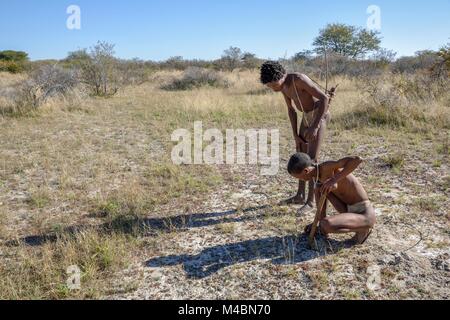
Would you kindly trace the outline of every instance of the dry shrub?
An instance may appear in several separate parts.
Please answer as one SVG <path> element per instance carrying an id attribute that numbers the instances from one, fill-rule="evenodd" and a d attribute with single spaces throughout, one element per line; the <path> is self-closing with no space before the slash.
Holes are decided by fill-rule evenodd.
<path id="1" fill-rule="evenodd" d="M 21 115 L 28 113 L 37 109 L 51 99 L 57 99 L 61 101 L 68 102 L 84 97 L 82 88 L 79 85 L 78 76 L 76 72 L 72 70 L 67 70 L 55 65 L 45 65 L 40 68 L 32 72 L 29 77 L 22 81 L 6 87 L 0 88 L 0 114 Z"/>
<path id="2" fill-rule="evenodd" d="M 117 66 L 118 82 L 123 86 L 135 86 L 140 85 L 144 83 L 149 80 L 149 77 L 153 71 L 149 69 L 146 65 L 144 61 L 135 59 L 130 61 L 128 60 L 121 60 L 117 62 Z"/>
<path id="3" fill-rule="evenodd" d="M 22 103 L 32 107 L 33 108 L 37 108 L 47 101 L 49 98 L 57 96 L 65 96 L 78 85 L 77 75 L 72 71 L 63 69 L 55 65 L 53 66 L 45 66 L 32 73 L 29 79 L 24 82 L 20 87 L 19 90 L 20 97 L 18 103 Z"/>
<path id="4" fill-rule="evenodd" d="M 184 73 L 181 79 L 176 79 L 172 82 L 167 85 L 163 86 L 162 89 L 170 91 L 183 90 L 189 90 L 206 86 L 221 88 L 225 88 L 229 87 L 228 81 L 219 73 L 215 71 L 196 67 L 189 67 Z"/>
<path id="5" fill-rule="evenodd" d="M 161 88 L 167 88 L 174 82 L 182 77 L 183 73 L 182 71 L 176 70 L 164 70 L 162 71 L 158 71 L 150 75 L 148 80 L 149 80 L 146 84 L 146 85 L 158 90 Z"/>
<path id="6" fill-rule="evenodd" d="M 99 41 L 96 45 L 91 48 L 88 55 L 85 51 L 86 56 L 78 62 L 81 72 L 81 79 L 84 84 L 90 88 L 93 95 L 106 97 L 115 95 L 118 92 L 120 85 L 118 66 L 118 60 L 114 57 L 115 53 L 114 49 L 115 45 L 105 42 Z"/>
<path id="7" fill-rule="evenodd" d="M 352 113 L 344 114 L 336 119 L 343 123 L 346 128 L 349 129 L 367 126 L 386 126 L 393 129 L 400 128 L 411 129 L 415 131 L 426 130 L 431 126 L 438 128 L 448 128 L 449 124 L 449 113 L 441 106 L 446 104 L 441 102 L 449 98 L 447 89 L 449 84 L 449 79 L 437 79 L 424 74 L 408 75 L 398 75 L 396 76 L 387 74 L 379 77 L 361 78 L 358 84 L 358 89 L 366 94 L 360 106 Z"/>

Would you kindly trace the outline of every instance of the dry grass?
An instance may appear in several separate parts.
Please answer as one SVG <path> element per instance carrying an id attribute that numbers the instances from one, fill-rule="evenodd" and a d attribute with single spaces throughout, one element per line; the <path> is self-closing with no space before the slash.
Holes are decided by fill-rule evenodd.
<path id="1" fill-rule="evenodd" d="M 286 109 L 282 96 L 263 89 L 255 72 L 246 71 L 221 74 L 231 86 L 227 88 L 204 87 L 188 91 L 167 92 L 159 88 L 182 76 L 180 72 L 160 72 L 153 75 L 150 81 L 141 85 L 124 88 L 113 99 L 83 97 L 79 103 L 52 99 L 30 116 L 20 117 L 0 116 L 0 239 L 4 240 L 0 247 L 0 298 L 98 298 L 111 293 L 107 285 L 117 271 L 122 271 L 134 261 L 142 261 L 142 250 L 148 256 L 177 250 L 184 242 L 178 239 L 175 225 L 173 234 L 153 232 L 151 238 L 129 229 L 129 222 L 136 228 L 146 217 L 163 217 L 169 213 L 191 213 L 194 208 L 199 208 L 227 186 L 231 192 L 242 182 L 234 176 L 245 176 L 238 171 L 233 175 L 227 168 L 196 166 L 175 167 L 169 159 L 172 144 L 170 135 L 174 129 L 185 128 L 192 130 L 193 122 L 202 119 L 204 127 L 229 128 L 281 128 L 282 157 L 288 157 L 293 147 Z M 358 89 L 354 79 L 340 78 L 330 81 L 341 85 L 332 107 L 333 118 L 324 152 L 326 158 L 358 154 L 369 159 L 369 164 L 359 173 L 375 199 L 384 202 L 383 197 L 393 188 L 391 179 L 415 183 L 410 178 L 411 171 L 421 177 L 426 176 L 428 168 L 433 166 L 441 178 L 432 189 L 436 193 L 448 191 L 448 140 L 449 99 L 448 92 L 423 106 L 421 101 L 412 101 L 407 110 L 391 109 L 370 104 L 367 94 Z M 292 214 L 269 214 L 258 231 L 288 234 L 298 232 L 298 223 Z M 79 265 L 83 272 L 82 291 L 69 291 L 65 284 L 66 270 L 69 265 Z M 410 204 L 411 210 L 435 211 L 449 202 L 438 196 L 436 202 L 422 198 Z M 14 247 L 6 245 L 7 240 L 20 239 L 33 235 L 56 235 L 56 239 L 32 246 L 23 242 Z M 288 194 L 295 184 L 282 172 L 284 184 L 269 182 L 272 194 Z M 307 276 L 318 291 L 328 279 L 328 274 L 312 270 Z M 234 238 L 240 231 L 233 223 L 226 221 L 213 230 Z M 22 76 L 1 73 L 0 88 L 13 85 L 23 80 Z M 366 294 L 350 287 L 341 291 L 344 298 L 360 298 Z M 67 232 L 74 226 L 83 228 L 74 232 Z M 432 148 L 438 151 L 430 156 Z M 445 221 L 435 222 L 445 225 Z"/>
<path id="2" fill-rule="evenodd" d="M 435 96 L 422 97 L 411 93 L 416 91 L 408 87 L 409 92 L 397 87 L 403 84 L 402 76 L 396 75 L 390 75 L 374 81 L 363 79 L 338 78 L 331 81 L 341 84 L 338 90 L 339 96 L 333 105 L 333 114 L 334 120 L 333 124 L 339 130 L 345 130 L 354 129 L 363 130 L 368 127 L 398 130 L 413 132 L 425 132 L 437 129 L 449 129 L 450 118 L 448 110 L 449 94 L 445 84 L 437 85 Z M 421 83 L 413 83 L 419 86 L 421 91 L 426 92 L 431 89 Z"/>
<path id="3" fill-rule="evenodd" d="M 38 250 L 23 244 L 9 249 L 5 255 L 7 259 L 0 266 L 0 288 L 0 299 L 53 299 L 76 298 L 99 298 L 101 293 L 108 290 L 108 279 L 114 272 L 126 266 L 130 259 L 133 246 L 137 246 L 136 241 L 126 236 L 117 234 L 105 236 L 98 232 L 83 232 L 70 236 L 60 236 L 53 242 L 42 244 Z M 83 285 L 80 290 L 70 290 L 66 282 L 69 277 L 67 271 L 70 266 L 78 266 L 81 271 L 81 281 Z"/>

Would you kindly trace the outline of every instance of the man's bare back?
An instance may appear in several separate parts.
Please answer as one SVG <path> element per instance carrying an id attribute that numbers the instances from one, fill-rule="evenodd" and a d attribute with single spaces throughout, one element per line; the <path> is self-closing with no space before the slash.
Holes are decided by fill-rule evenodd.
<path id="1" fill-rule="evenodd" d="M 348 174 L 341 180 L 334 185 L 335 189 L 331 189 L 330 192 L 346 205 L 353 205 L 360 202 L 369 200 L 367 193 L 363 187 L 358 179 L 352 174 Z M 319 167 L 320 174 L 319 175 L 319 182 L 323 183 L 321 191 L 327 187 L 326 182 L 333 181 L 333 177 L 335 177 L 340 173 L 342 173 L 343 169 L 340 169 L 340 163 L 335 161 L 331 162 L 332 161 L 321 164 Z M 362 161 L 358 158 L 354 158 L 358 161 Z"/>

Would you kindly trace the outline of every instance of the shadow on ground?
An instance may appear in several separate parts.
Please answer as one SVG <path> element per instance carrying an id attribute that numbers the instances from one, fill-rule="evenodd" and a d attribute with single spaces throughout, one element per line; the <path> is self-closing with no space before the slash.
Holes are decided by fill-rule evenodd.
<path id="1" fill-rule="evenodd" d="M 306 234 L 298 236 L 272 237 L 222 245 L 207 248 L 195 255 L 181 254 L 155 258 L 146 262 L 147 267 L 160 267 L 173 266 L 182 264 L 188 278 L 201 279 L 209 276 L 226 267 L 255 260 L 270 260 L 275 264 L 295 264 L 307 261 L 336 252 L 351 245 L 347 242 L 340 242 L 332 240 L 320 241 L 320 251 L 309 250 Z M 239 210 L 233 210 L 218 212 L 187 214 L 157 218 L 148 218 L 144 219 L 132 216 L 122 215 L 99 226 L 90 226 L 82 225 L 69 227 L 56 233 L 28 236 L 18 240 L 12 240 L 5 243 L 9 246 L 16 246 L 23 244 L 30 246 L 40 246 L 46 243 L 56 242 L 60 238 L 74 237 L 84 231 L 93 230 L 106 234 L 121 233 L 139 236 L 150 236 L 165 233 L 175 232 L 225 223 L 235 223 L 263 218 L 267 214 L 267 210 L 273 209 L 273 206 L 260 206 Z M 255 213 L 246 215 L 241 213 Z"/>
<path id="2" fill-rule="evenodd" d="M 11 240 L 6 242 L 6 246 L 16 246 L 22 244 L 30 246 L 40 246 L 49 242 L 54 242 L 63 237 L 71 237 L 88 230 L 95 230 L 104 234 L 119 233 L 130 234 L 138 236 L 150 236 L 162 233 L 167 233 L 181 231 L 193 228 L 199 228 L 226 223 L 234 223 L 259 219 L 266 214 L 266 209 L 273 208 L 270 206 L 259 206 L 257 207 L 252 207 L 242 210 L 232 210 L 220 212 L 186 214 L 174 216 L 155 218 L 142 218 L 131 215 L 119 215 L 114 218 L 108 219 L 108 222 L 102 224 L 97 226 L 91 226 L 81 225 L 68 227 L 56 232 L 45 234 L 27 236 L 17 240 Z M 250 213 L 253 212 L 257 214 L 234 216 L 240 213 Z"/>
<path id="3" fill-rule="evenodd" d="M 146 262 L 146 267 L 155 267 L 159 268 L 169 266 L 182 265 L 186 273 L 188 278 L 199 279 L 205 278 L 217 272 L 222 269 L 236 264 L 248 262 L 256 260 L 271 260 L 271 263 L 280 265 L 285 264 L 295 264 L 312 260 L 338 251 L 351 246 L 350 242 L 346 241 L 341 242 L 332 240 L 327 240 L 327 246 L 321 246 L 320 252 L 308 249 L 308 243 L 306 234 L 299 237 L 292 236 L 280 237 L 272 237 L 216 246 L 204 249 L 198 255 L 173 255 L 151 259 Z"/>

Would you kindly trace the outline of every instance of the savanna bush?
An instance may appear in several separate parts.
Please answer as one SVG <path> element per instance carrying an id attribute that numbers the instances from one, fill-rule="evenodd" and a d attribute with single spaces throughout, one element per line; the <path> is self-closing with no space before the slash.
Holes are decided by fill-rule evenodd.
<path id="1" fill-rule="evenodd" d="M 149 68 L 147 67 L 145 62 L 137 59 L 131 60 L 121 60 L 117 61 L 117 79 L 121 86 L 136 85 L 140 85 L 144 83 L 149 80 L 149 76 L 154 72 Z"/>
<path id="2" fill-rule="evenodd" d="M 23 81 L 9 87 L 5 87 L 0 90 L 0 97 L 8 102 L 2 106 L 2 113 L 23 114 L 38 108 L 51 98 L 58 97 L 68 97 L 75 89 L 79 84 L 78 76 L 76 71 L 64 69 L 56 65 L 46 65 L 30 73 L 29 77 Z"/>
<path id="3" fill-rule="evenodd" d="M 185 71 L 183 75 L 180 79 L 176 79 L 170 83 L 162 87 L 162 89 L 167 90 L 188 90 L 205 86 L 208 86 L 221 88 L 225 88 L 229 87 L 229 82 L 219 73 L 213 70 L 206 69 L 195 67 L 190 67 Z"/>
<path id="4" fill-rule="evenodd" d="M 78 77 L 75 71 L 64 69 L 58 66 L 52 65 L 54 66 L 45 66 L 32 73 L 29 79 L 24 82 L 19 88 L 18 104 L 23 104 L 27 107 L 37 108 L 44 103 L 50 98 L 58 95 L 65 96 L 79 84 Z"/>
<path id="5" fill-rule="evenodd" d="M 347 76 L 351 77 L 370 76 L 379 76 L 389 69 L 390 64 L 393 57 L 393 53 L 384 50 L 379 52 L 370 59 L 356 59 L 348 57 L 335 53 L 330 52 L 327 57 L 328 65 L 324 55 L 313 56 L 307 53 L 299 53 L 291 59 L 286 59 L 281 61 L 289 72 L 297 72 L 304 73 L 313 78 L 323 80 L 325 80 L 327 68 L 329 77 L 338 76 Z"/>
<path id="6" fill-rule="evenodd" d="M 380 77 L 374 77 L 367 79 L 362 79 L 361 85 L 370 96 L 375 104 L 382 106 L 386 106 L 403 105 L 403 106 L 420 103 L 427 103 L 438 99 L 444 95 L 447 91 L 449 81 L 444 79 L 437 79 L 429 75 L 421 74 L 409 75 L 405 74 L 400 76 L 393 77 L 389 77 L 389 75 Z"/>
<path id="7" fill-rule="evenodd" d="M 401 57 L 395 61 L 392 65 L 392 71 L 395 73 L 401 73 L 414 74 L 420 71 L 426 70 L 427 71 L 431 70 L 435 64 L 442 60 L 436 52 L 427 50 L 425 51 L 421 51 L 417 52 L 414 56 Z"/>
<path id="8" fill-rule="evenodd" d="M 91 48 L 88 53 L 87 49 L 71 52 L 64 62 L 68 66 L 77 70 L 79 70 L 81 82 L 90 90 L 92 95 L 105 97 L 114 95 L 119 91 L 120 83 L 118 65 L 118 60 L 114 56 L 114 45 L 106 42 L 99 42 Z"/>
<path id="9" fill-rule="evenodd" d="M 358 89 L 364 93 L 366 97 L 360 107 L 352 113 L 346 114 L 340 120 L 348 128 L 352 128 L 364 126 L 384 126 L 395 129 L 398 128 L 404 128 L 414 130 L 423 130 L 431 126 L 435 128 L 444 128 L 448 127 L 448 113 L 444 113 L 442 117 L 429 111 L 429 106 L 435 103 L 440 103 L 448 97 L 448 92 L 447 88 L 450 83 L 449 79 L 436 79 L 430 75 L 422 74 L 408 75 L 410 74 L 398 75 L 386 74 L 378 77 L 361 77 L 358 81 Z"/>
<path id="10" fill-rule="evenodd" d="M 16 62 L 14 61 L 0 61 L 0 72 L 7 72 L 12 73 L 14 74 L 19 73 L 24 71 L 24 65 Z"/>
<path id="11" fill-rule="evenodd" d="M 7 51 L 0 51 L 0 71 L 14 73 L 19 73 L 25 71 L 25 66 L 28 62 L 28 53 L 20 51 L 6 50 Z"/>

